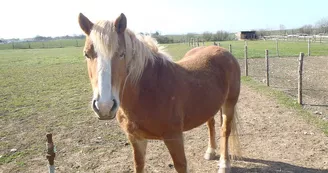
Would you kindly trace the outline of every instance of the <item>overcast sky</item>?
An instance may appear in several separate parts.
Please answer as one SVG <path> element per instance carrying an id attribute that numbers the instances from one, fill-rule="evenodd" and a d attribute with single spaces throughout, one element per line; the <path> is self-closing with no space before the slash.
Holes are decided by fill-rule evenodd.
<path id="1" fill-rule="evenodd" d="M 305 24 L 314 24 L 320 19 L 328 16 L 327 10 L 328 4 L 328 0 L 313 0 L 309 1 L 301 0 L 9 0 L 1 2 L 0 19 L 0 38 L 24 38 L 35 37 L 36 35 L 47 36 L 58 36 L 78 34 L 83 34 L 78 25 L 77 18 L 80 11 L 84 14 L 92 21 L 100 19 L 113 20 L 122 12 L 126 15 L 128 22 L 128 27 L 136 32 L 152 32 L 159 31 L 163 34 L 178 34 L 192 32 L 201 33 L 205 31 L 214 32 L 218 30 L 223 30 L 235 32 L 241 30 L 262 29 L 279 29 L 279 25 L 282 24 L 287 28 L 293 28 L 300 27 Z"/>

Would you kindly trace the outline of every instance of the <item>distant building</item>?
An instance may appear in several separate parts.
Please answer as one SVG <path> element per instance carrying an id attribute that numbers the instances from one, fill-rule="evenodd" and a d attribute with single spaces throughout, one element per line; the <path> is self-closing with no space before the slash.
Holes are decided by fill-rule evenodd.
<path id="1" fill-rule="evenodd" d="M 241 31 L 237 33 L 236 36 L 238 40 L 247 40 L 258 39 L 258 36 L 256 35 L 256 31 Z"/>

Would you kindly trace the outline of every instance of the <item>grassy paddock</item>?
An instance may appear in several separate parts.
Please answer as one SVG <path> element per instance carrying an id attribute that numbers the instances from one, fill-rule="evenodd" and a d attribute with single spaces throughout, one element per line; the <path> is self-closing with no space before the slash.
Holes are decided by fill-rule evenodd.
<path id="1" fill-rule="evenodd" d="M 248 53 L 248 58 L 264 58 L 265 50 L 268 49 L 270 57 L 276 57 L 277 55 L 276 46 L 276 42 L 271 40 L 266 41 L 247 41 Z M 280 57 L 284 57 L 299 56 L 299 53 L 302 52 L 307 56 L 308 48 L 307 42 L 291 42 L 281 41 L 278 43 L 279 55 Z M 221 42 L 215 42 L 221 44 L 219 45 L 229 50 L 229 45 L 232 44 L 232 53 L 235 57 L 240 58 L 244 58 L 244 49 L 245 41 L 225 41 Z M 167 44 L 165 45 L 168 49 L 171 54 L 174 58 L 176 60 L 182 57 L 186 51 L 192 48 L 187 45 L 189 44 L 178 43 L 180 44 Z M 311 56 L 328 56 L 328 44 L 322 43 L 311 43 Z M 205 42 L 205 45 L 212 45 L 214 42 Z M 200 47 L 204 44 L 200 43 Z"/>
<path id="2" fill-rule="evenodd" d="M 84 45 L 84 40 L 82 39 L 61 39 L 59 40 L 44 41 L 32 42 L 21 42 L 4 44 L 0 44 L 0 50 L 11 49 L 43 49 L 56 48 L 75 47 L 80 47 Z"/>
<path id="3" fill-rule="evenodd" d="M 82 47 L 68 47 L 64 48 L 42 49 L 14 49 L 0 50 L 0 105 L 0 126 L 2 127 L 0 133 L 0 166 L 12 162 L 16 164 L 18 170 L 23 169 L 23 166 L 37 154 L 44 153 L 44 142 L 39 139 L 45 135 L 45 132 L 54 132 L 71 136 L 75 135 L 75 127 L 83 125 L 89 121 L 93 121 L 91 116 L 92 112 L 89 104 L 92 94 L 90 83 L 88 78 L 86 65 L 82 52 Z M 327 133 L 328 124 L 320 122 L 312 117 L 299 107 L 294 105 L 289 98 L 281 93 L 257 86 L 254 82 L 247 78 L 243 78 L 243 83 L 253 86 L 259 90 L 274 94 L 281 103 L 290 107 L 298 109 L 301 115 L 305 115 L 310 121 L 318 125 Z M 187 44 L 171 44 L 165 45 L 172 56 L 176 60 L 180 59 L 190 48 Z M 262 42 L 248 42 L 250 49 L 254 47 L 255 52 L 264 53 L 264 49 L 270 44 L 274 50 L 274 45 L 272 41 Z M 242 51 L 237 52 L 238 48 L 242 50 L 244 42 L 221 42 L 222 47 L 228 47 L 229 43 L 233 45 L 233 53 L 238 57 L 242 57 Z M 291 55 L 297 55 L 301 51 L 306 52 L 306 43 L 298 43 L 297 47 L 295 43 L 290 43 Z M 18 148 L 17 153 L 11 153 L 10 148 Z M 110 134 L 109 138 L 118 138 L 116 134 Z M 319 54 L 324 50 L 328 52 L 327 48 L 320 48 Z M 209 45 L 213 43 L 205 43 Z"/>
<path id="4" fill-rule="evenodd" d="M 77 47 L 81 47 L 84 43 L 84 39 L 73 39 L 71 40 L 67 39 L 65 40 L 55 40 L 44 42 L 28 42 L 19 43 L 9 44 L 0 44 L 0 50 L 9 49 L 30 49 L 54 48 Z M 263 41 L 262 39 L 257 41 L 247 41 L 248 49 L 248 57 L 255 58 L 264 57 L 265 48 L 269 50 L 269 56 L 273 57 L 277 56 L 276 46 L 276 42 L 271 40 Z M 301 51 L 307 54 L 308 50 L 307 42 L 302 40 L 303 41 L 279 41 L 278 46 L 279 52 L 279 56 L 283 57 L 290 56 L 298 56 Z M 229 44 L 233 45 L 232 46 L 232 52 L 236 57 L 240 58 L 244 57 L 244 49 L 245 41 L 223 41 L 219 42 L 222 47 L 229 48 Z M 311 56 L 323 56 L 328 55 L 328 43 L 322 43 L 316 42 L 311 44 Z M 180 52 L 184 52 L 190 48 L 187 43 L 177 43 L 173 44 L 166 44 L 167 48 L 173 51 L 178 50 L 178 53 L 172 53 L 175 59 L 182 57 L 183 54 Z M 206 42 L 205 45 L 212 45 L 214 42 Z M 199 44 L 202 45 L 202 43 Z"/>

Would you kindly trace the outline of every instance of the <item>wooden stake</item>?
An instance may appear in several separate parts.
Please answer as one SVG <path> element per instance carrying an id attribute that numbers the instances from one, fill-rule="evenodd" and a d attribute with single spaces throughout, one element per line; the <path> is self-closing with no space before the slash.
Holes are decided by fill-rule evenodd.
<path id="1" fill-rule="evenodd" d="M 245 50 L 244 48 L 245 53 L 244 51 L 245 61 L 245 76 L 248 76 L 248 56 L 247 49 L 247 45 L 245 45 Z"/>
<path id="2" fill-rule="evenodd" d="M 303 104 L 302 101 L 302 79 L 303 67 L 303 63 L 304 53 L 301 52 L 299 56 L 299 66 L 298 71 L 299 69 L 298 85 L 298 103 L 302 105 Z"/>
<path id="3" fill-rule="evenodd" d="M 233 45 L 229 44 L 229 52 L 232 53 L 232 46 Z"/>
<path id="4" fill-rule="evenodd" d="M 266 66 L 266 83 L 268 87 L 269 85 L 269 54 L 267 48 L 265 51 Z"/>
<path id="5" fill-rule="evenodd" d="M 49 165 L 49 173 L 55 173 L 54 161 L 55 157 L 55 147 L 52 139 L 52 135 L 53 134 L 49 133 L 46 135 L 47 139 L 47 153 L 46 158 L 48 159 Z"/>
<path id="6" fill-rule="evenodd" d="M 308 56 L 310 56 L 310 39 L 308 39 Z"/>
<path id="7" fill-rule="evenodd" d="M 277 57 L 279 57 L 279 52 L 278 43 L 278 39 L 276 39 L 276 49 Z"/>

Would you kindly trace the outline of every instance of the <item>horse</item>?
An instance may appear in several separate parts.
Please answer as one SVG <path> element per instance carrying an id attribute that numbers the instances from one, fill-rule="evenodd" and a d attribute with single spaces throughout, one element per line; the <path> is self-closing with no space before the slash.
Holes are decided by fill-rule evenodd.
<path id="1" fill-rule="evenodd" d="M 168 150 L 173 161 L 175 170 L 179 173 L 188 173 L 187 160 L 185 154 L 183 133 L 201 125 L 207 122 L 209 138 L 208 147 L 204 155 L 204 159 L 211 160 L 215 159 L 217 146 L 215 136 L 215 115 L 221 110 L 220 118 L 221 120 L 219 173 L 231 172 L 231 166 L 228 145 L 232 156 L 238 156 L 239 149 L 238 145 L 237 116 L 236 108 L 240 92 L 240 67 L 234 56 L 225 49 L 217 46 L 198 47 L 188 51 L 181 60 L 174 62 L 163 46 L 159 45 L 155 39 L 150 36 L 136 34 L 127 27 L 127 17 L 122 13 L 114 20 L 99 20 L 93 23 L 83 14 L 79 12 L 78 21 L 79 25 L 86 37 L 83 54 L 86 58 L 88 73 L 93 93 L 91 104 L 92 109 L 99 120 L 111 120 L 115 118 L 126 135 L 132 147 L 134 163 L 134 172 L 139 173 L 144 172 L 147 141 L 152 140 L 159 140 L 163 141 Z"/>

